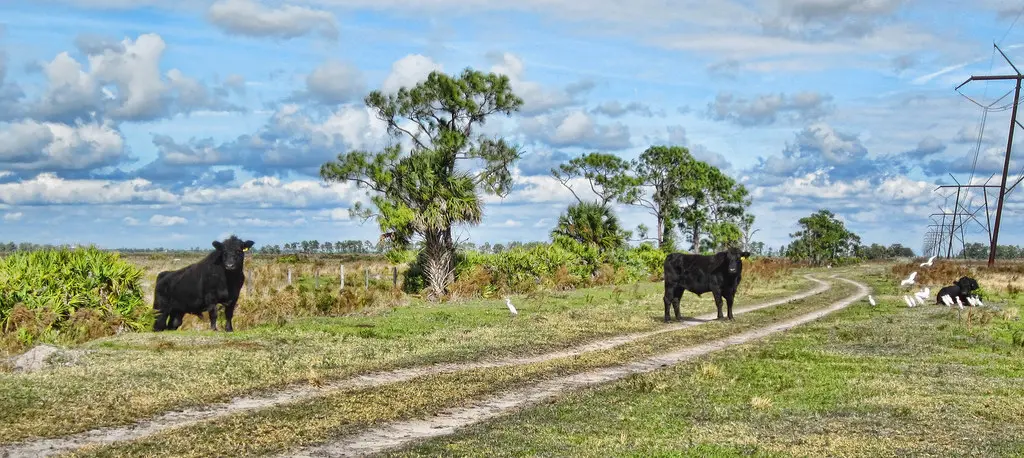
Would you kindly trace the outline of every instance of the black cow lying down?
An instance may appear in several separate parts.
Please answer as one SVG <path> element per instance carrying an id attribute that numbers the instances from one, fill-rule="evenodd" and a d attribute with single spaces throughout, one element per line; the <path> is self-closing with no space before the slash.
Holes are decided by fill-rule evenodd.
<path id="1" fill-rule="evenodd" d="M 976 280 L 967 276 L 963 276 L 950 286 L 946 286 L 940 289 L 936 296 L 936 304 L 940 305 L 944 305 L 941 298 L 945 295 L 949 295 L 955 302 L 958 296 L 965 307 L 970 305 L 967 299 L 972 293 L 980 287 Z"/>
<path id="2" fill-rule="evenodd" d="M 166 329 L 175 330 L 179 328 L 186 313 L 201 316 L 203 312 L 209 312 L 211 330 L 217 331 L 217 304 L 224 304 L 226 321 L 225 331 L 232 332 L 232 320 L 235 307 L 245 279 L 243 272 L 245 252 L 255 244 L 252 240 L 243 241 L 233 235 L 222 242 L 216 240 L 211 243 L 215 249 L 202 260 L 178 270 L 159 272 L 154 293 L 154 308 L 157 314 L 153 329 L 158 332 Z"/>
<path id="3" fill-rule="evenodd" d="M 751 253 L 734 248 L 711 255 L 699 255 L 675 253 L 669 254 L 664 263 L 664 279 L 665 283 L 664 304 L 665 311 L 664 322 L 670 322 L 670 305 L 674 310 L 676 320 L 680 320 L 680 299 L 684 291 L 688 290 L 700 296 L 708 291 L 713 293 L 717 308 L 719 320 L 723 319 L 722 302 L 723 296 L 728 306 L 728 319 L 733 320 L 732 308 L 735 294 L 741 279 L 743 257 L 749 257 Z"/>

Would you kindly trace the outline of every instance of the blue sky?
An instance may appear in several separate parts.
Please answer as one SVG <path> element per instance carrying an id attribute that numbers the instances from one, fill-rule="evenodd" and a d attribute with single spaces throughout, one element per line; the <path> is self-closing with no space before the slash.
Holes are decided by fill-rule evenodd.
<path id="1" fill-rule="evenodd" d="M 41 243 L 96 243 L 105 247 L 206 246 L 232 232 L 263 245 L 302 240 L 377 239 L 377 225 L 349 220 L 346 208 L 367 197 L 347 184 L 324 184 L 316 174 L 319 165 L 347 149 L 377 149 L 387 141 L 385 129 L 360 102 L 368 91 L 415 84 L 433 69 L 454 73 L 466 67 L 506 73 L 526 104 L 518 115 L 489 121 L 485 130 L 523 144 L 526 154 L 515 170 L 515 190 L 504 200 L 489 198 L 483 224 L 458 232 L 475 243 L 543 240 L 573 196 L 546 172 L 564 160 L 589 151 L 610 152 L 631 159 L 653 144 L 680 144 L 742 182 L 754 196 L 756 239 L 776 247 L 787 243 L 798 219 L 822 207 L 834 211 L 867 243 L 902 243 L 919 251 L 930 215 L 948 203 L 932 189 L 939 184 L 985 179 L 1001 170 L 1010 111 L 997 109 L 986 115 L 978 162 L 974 161 L 983 111 L 952 89 L 970 75 L 1011 72 L 991 46 L 996 41 L 1014 61 L 1024 65 L 1024 1 L 983 0 L 975 3 L 899 0 L 847 0 L 595 1 L 531 0 L 509 3 L 479 1 L 315 0 L 276 2 L 254 0 L 50 0 L 0 5 L 0 239 Z M 1016 191 L 1008 197 L 1000 242 L 1024 244 L 1024 203 Z M 1013 88 L 1010 82 L 972 83 L 962 91 L 989 104 Z M 616 211 L 629 227 L 654 221 L 639 207 L 619 206 Z M 1010 177 L 1020 176 L 1024 159 L 1013 159 Z M 970 241 L 985 241 L 981 228 L 971 228 Z"/>

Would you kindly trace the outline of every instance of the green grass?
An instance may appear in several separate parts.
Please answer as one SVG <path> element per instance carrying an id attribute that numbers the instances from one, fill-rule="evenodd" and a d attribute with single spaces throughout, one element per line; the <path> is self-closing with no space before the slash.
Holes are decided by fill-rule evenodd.
<path id="1" fill-rule="evenodd" d="M 871 282 L 880 305 L 874 309 L 861 302 L 768 340 L 735 347 L 686 364 L 626 379 L 603 387 L 573 393 L 559 401 L 476 426 L 459 434 L 435 440 L 389 456 L 922 456 L 1020 456 L 1024 451 L 1024 367 L 1020 363 L 1024 349 L 1006 337 L 1003 327 L 1018 326 L 1016 304 L 1008 304 L 999 311 L 973 310 L 969 328 L 966 313 L 958 319 L 956 311 L 936 306 L 907 308 L 890 286 L 892 279 L 874 271 L 861 276 Z"/>
<path id="2" fill-rule="evenodd" d="M 59 367 L 32 374 L 0 373 L 0 444 L 36 437 L 54 437 L 105 426 L 124 424 L 172 409 L 224 401 L 232 397 L 294 383 L 317 382 L 370 371 L 445 362 L 541 353 L 605 336 L 659 328 L 662 312 L 660 283 L 645 283 L 630 287 L 604 287 L 563 293 L 514 298 L 521 315 L 511 320 L 502 300 L 479 300 L 438 305 L 415 301 L 409 305 L 350 317 L 301 319 L 280 325 L 266 325 L 229 334 L 200 331 L 128 334 L 94 341 L 80 346 L 91 351 L 71 367 Z M 752 304 L 811 288 L 811 283 L 799 277 L 740 293 L 736 306 Z M 687 316 L 713 311 L 712 297 L 687 295 L 682 308 Z"/>
<path id="3" fill-rule="evenodd" d="M 550 378 L 618 364 L 742 332 L 801 315 L 852 294 L 856 288 L 844 282 L 836 282 L 831 290 L 799 301 L 738 315 L 733 322 L 714 322 L 648 337 L 616 348 L 526 365 L 471 370 L 420 377 L 400 383 L 360 389 L 346 389 L 292 404 L 234 415 L 190 426 L 171 429 L 140 440 L 102 447 L 93 447 L 79 451 L 78 456 L 216 456 L 279 453 L 295 447 L 317 443 L 384 422 L 431 414 L 447 408 L 463 405 L 490 394 Z"/>

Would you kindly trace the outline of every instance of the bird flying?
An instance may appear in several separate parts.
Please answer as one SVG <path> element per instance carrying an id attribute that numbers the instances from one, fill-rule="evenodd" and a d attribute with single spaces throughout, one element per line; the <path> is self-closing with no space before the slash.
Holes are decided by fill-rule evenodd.
<path id="1" fill-rule="evenodd" d="M 935 256 L 931 256 L 928 261 L 919 265 L 919 267 L 928 267 L 932 266 L 933 262 L 933 260 L 937 257 Z"/>

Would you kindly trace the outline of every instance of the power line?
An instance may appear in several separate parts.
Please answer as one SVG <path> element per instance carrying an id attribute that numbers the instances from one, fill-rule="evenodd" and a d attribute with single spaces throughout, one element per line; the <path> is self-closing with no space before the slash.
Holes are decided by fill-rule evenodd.
<path id="1" fill-rule="evenodd" d="M 1010 26 L 1006 31 L 998 42 L 998 44 L 1002 44 L 1002 43 L 1013 28 L 1021 16 L 1024 12 L 1024 7 L 1022 7 L 1017 14 Z"/>

